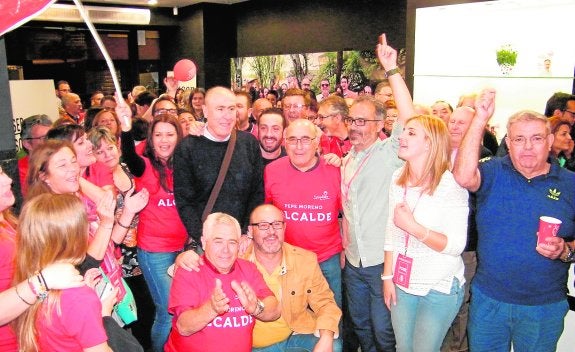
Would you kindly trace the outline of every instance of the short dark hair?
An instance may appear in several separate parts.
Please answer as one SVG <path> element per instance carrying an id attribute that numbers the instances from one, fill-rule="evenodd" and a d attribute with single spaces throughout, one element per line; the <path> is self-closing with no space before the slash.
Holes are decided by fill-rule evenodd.
<path id="1" fill-rule="evenodd" d="M 138 94 L 134 100 L 135 103 L 140 106 L 148 105 L 149 106 L 152 104 L 153 100 L 157 98 L 154 94 L 148 91 L 141 92 L 143 93 Z"/>
<path id="2" fill-rule="evenodd" d="M 283 111 L 281 108 L 275 107 L 270 107 L 263 110 L 260 116 L 260 119 L 258 119 L 258 127 L 261 120 L 261 116 L 262 116 L 265 114 L 275 114 L 281 116 L 282 120 L 282 125 L 284 129 L 287 127 L 287 122 L 285 116 L 283 115 Z"/>
<path id="3" fill-rule="evenodd" d="M 561 92 L 556 92 L 549 98 L 546 104 L 545 112 L 545 116 L 549 117 L 553 116 L 555 110 L 564 111 L 567 106 L 567 102 L 571 100 L 575 100 L 575 95 Z"/>

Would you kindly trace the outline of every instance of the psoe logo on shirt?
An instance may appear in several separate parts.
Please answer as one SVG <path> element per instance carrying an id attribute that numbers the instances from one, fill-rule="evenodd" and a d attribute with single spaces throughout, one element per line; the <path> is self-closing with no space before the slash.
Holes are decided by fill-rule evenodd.
<path id="1" fill-rule="evenodd" d="M 549 195 L 548 193 L 547 197 L 554 200 L 559 200 L 559 198 L 560 194 L 562 193 L 555 188 L 553 189 L 549 189 Z"/>
<path id="2" fill-rule="evenodd" d="M 315 200 L 329 200 L 330 198 L 327 191 L 324 191 L 323 194 L 319 195 L 314 195 L 313 198 Z"/>

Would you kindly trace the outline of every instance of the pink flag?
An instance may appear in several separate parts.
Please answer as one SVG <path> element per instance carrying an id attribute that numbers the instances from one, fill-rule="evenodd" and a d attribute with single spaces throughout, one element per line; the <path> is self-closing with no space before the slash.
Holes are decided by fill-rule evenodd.
<path id="1" fill-rule="evenodd" d="M 0 16 L 0 36 L 2 36 L 8 32 L 22 25 L 32 19 L 37 15 L 42 12 L 57 0 L 2 0 L 0 3 L 0 12 L 3 16 Z"/>

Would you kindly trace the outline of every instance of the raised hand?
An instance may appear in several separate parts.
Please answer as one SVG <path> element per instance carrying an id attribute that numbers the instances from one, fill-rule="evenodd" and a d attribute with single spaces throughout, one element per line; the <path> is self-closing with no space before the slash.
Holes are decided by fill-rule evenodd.
<path id="1" fill-rule="evenodd" d="M 475 105 L 475 119 L 478 119 L 486 124 L 494 113 L 496 92 L 494 88 L 485 88 L 480 92 L 479 96 L 476 100 Z"/>
<path id="2" fill-rule="evenodd" d="M 122 131 L 126 132 L 131 130 L 132 124 L 132 111 L 130 107 L 127 103 L 123 98 L 123 97 L 116 92 L 115 95 L 116 102 L 117 102 L 115 110 L 117 116 L 120 121 Z"/>
<path id="3" fill-rule="evenodd" d="M 379 36 L 379 42 L 376 47 L 376 53 L 379 61 L 385 70 L 388 71 L 392 69 L 397 67 L 397 51 L 388 45 L 387 42 L 385 32 Z"/>

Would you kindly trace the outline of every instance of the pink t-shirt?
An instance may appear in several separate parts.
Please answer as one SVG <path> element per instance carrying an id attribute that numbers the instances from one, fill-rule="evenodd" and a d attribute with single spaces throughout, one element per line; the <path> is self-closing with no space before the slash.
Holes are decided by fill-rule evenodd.
<path id="1" fill-rule="evenodd" d="M 3 221 L 0 225 L 0 293 L 10 288 L 14 272 L 14 255 L 16 251 L 15 230 L 10 225 Z M 10 324 L 0 326 L 0 351 L 7 352 L 18 351 L 18 349 L 16 337 Z"/>
<path id="2" fill-rule="evenodd" d="M 107 341 L 107 336 L 103 325 L 103 321 L 101 311 L 102 307 L 99 299 L 95 291 L 87 286 L 68 289 L 61 291 L 60 302 L 61 314 L 57 314 L 57 309 L 52 309 L 49 322 L 47 318 L 47 304 L 44 303 L 41 311 L 39 311 L 36 321 L 36 327 L 38 334 L 38 342 L 40 351 L 44 352 L 61 351 L 71 352 L 78 351 L 101 344 Z"/>
<path id="3" fill-rule="evenodd" d="M 138 191 L 145 188 L 149 191 L 150 195 L 148 204 L 140 213 L 137 238 L 138 238 L 138 247 L 150 252 L 173 252 L 182 250 L 185 243 L 188 237 L 187 232 L 179 216 L 175 203 L 173 192 L 166 192 L 160 185 L 157 172 L 152 166 L 148 158 L 144 157 L 145 165 L 145 171 L 141 177 L 136 178 L 136 187 Z M 173 190 L 173 172 L 169 169 L 167 173 L 168 185 Z"/>
<path id="4" fill-rule="evenodd" d="M 182 270 L 177 270 L 171 287 L 168 311 L 174 315 L 171 332 L 165 347 L 165 352 L 177 352 L 181 351 L 198 352 L 222 351 L 247 352 L 251 351 L 252 345 L 252 333 L 255 322 L 254 318 L 246 313 L 235 293 L 231 287 L 231 281 L 234 280 L 238 282 L 245 281 L 249 283 L 260 300 L 273 294 L 267 286 L 261 274 L 253 263 L 238 258 L 231 272 L 227 274 L 220 274 L 204 256 L 205 264 L 199 272 Z M 180 335 L 176 326 L 179 315 L 190 309 L 195 309 L 202 305 L 209 299 L 215 287 L 216 277 L 222 281 L 222 289 L 230 300 L 230 308 L 228 312 L 217 317 L 203 329 L 189 336 Z"/>
<path id="5" fill-rule="evenodd" d="M 338 137 L 332 136 L 327 136 L 326 134 L 322 134 L 320 138 L 320 142 L 321 152 L 323 154 L 333 153 L 339 156 L 340 158 L 346 156 L 350 150 L 352 146 L 350 140 L 348 139 L 343 140 Z"/>
<path id="6" fill-rule="evenodd" d="M 342 242 L 339 225 L 338 217 L 341 206 L 341 188 L 340 181 L 341 177 L 339 168 L 327 165 L 321 157 L 318 164 L 312 169 L 302 173 L 294 167 L 287 156 L 270 163 L 264 170 L 265 198 L 265 203 L 271 203 L 283 211 L 286 223 L 285 242 L 312 251 L 317 255 L 319 263 L 342 251 Z"/>

